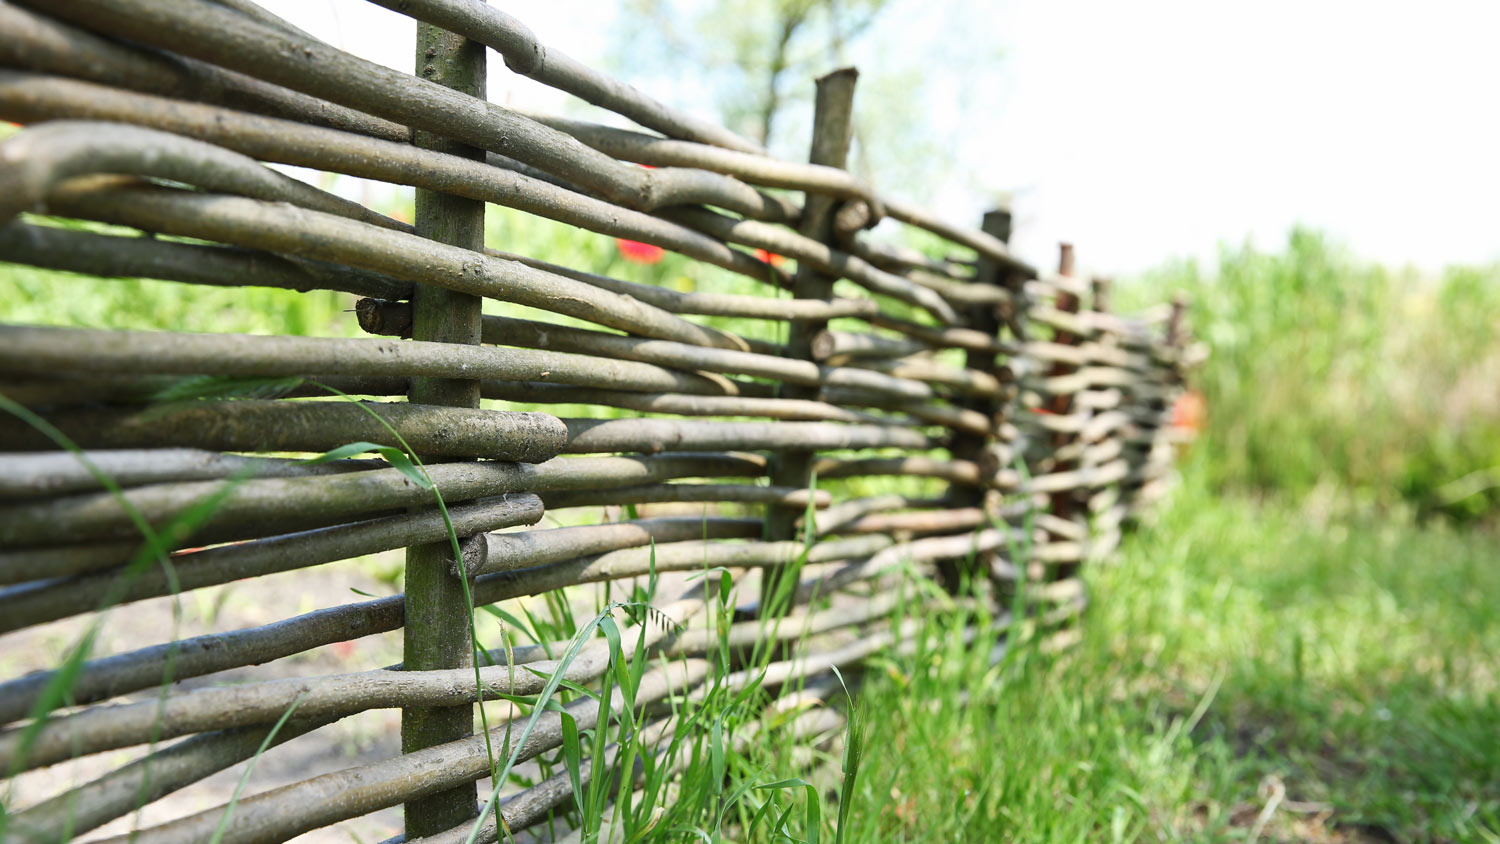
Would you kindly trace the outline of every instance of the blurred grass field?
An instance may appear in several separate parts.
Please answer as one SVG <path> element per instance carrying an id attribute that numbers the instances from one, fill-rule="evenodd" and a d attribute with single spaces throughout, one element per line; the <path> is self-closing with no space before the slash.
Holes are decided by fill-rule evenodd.
<path id="1" fill-rule="evenodd" d="M 1172 264 L 1118 290 L 1120 304 L 1149 304 L 1182 289 L 1192 297 L 1192 328 L 1212 351 L 1197 380 L 1209 407 L 1207 430 L 1185 459 L 1182 484 L 1154 521 L 1128 538 L 1118 562 L 1089 572 L 1092 599 L 1079 646 L 1053 655 L 1028 648 L 991 667 L 984 649 L 959 649 L 954 616 L 929 619 L 930 646 L 911 656 L 881 662 L 860 691 L 871 732 L 846 834 L 851 841 L 1500 841 L 1500 616 L 1494 604 L 1500 582 L 1500 267 L 1450 270 L 1437 279 L 1363 264 L 1313 232 L 1295 231 L 1281 250 L 1226 249 L 1217 268 Z M 356 335 L 351 296 L 82 278 L 0 264 L 0 320 L 90 327 Z M 611 241 L 501 210 L 490 217 L 497 245 L 577 268 L 689 290 L 764 294 L 756 285 L 669 255 L 655 265 L 626 262 Z M 746 772 L 784 764 L 786 748 L 772 746 L 746 761 Z M 773 341 L 768 323 L 717 320 L 720 326 Z M 580 416 L 585 409 L 547 406 L 548 412 Z"/>
<path id="2" fill-rule="evenodd" d="M 1333 495 L 1382 506 L 1405 505 L 1427 515 L 1439 512 L 1465 519 L 1493 514 L 1500 501 L 1500 486 L 1456 485 L 1465 476 L 1500 467 L 1500 266 L 1450 268 L 1436 277 L 1367 264 L 1316 232 L 1295 229 L 1280 252 L 1226 247 L 1212 273 L 1192 264 L 1172 264 L 1146 276 L 1127 291 L 1143 304 L 1160 300 L 1166 291 L 1182 290 L 1192 298 L 1191 326 L 1213 351 L 1198 379 L 1211 413 L 1204 469 L 1213 488 L 1300 496 L 1323 486 Z"/>

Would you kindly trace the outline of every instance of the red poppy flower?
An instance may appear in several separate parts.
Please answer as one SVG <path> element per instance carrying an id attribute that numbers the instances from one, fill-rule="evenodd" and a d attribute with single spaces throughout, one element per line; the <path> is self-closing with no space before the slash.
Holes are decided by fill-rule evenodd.
<path id="1" fill-rule="evenodd" d="M 1202 431 L 1206 422 L 1207 412 L 1206 402 L 1200 391 L 1188 390 L 1179 395 L 1172 406 L 1172 426 L 1177 428 L 1196 433 Z"/>
<path id="2" fill-rule="evenodd" d="M 782 256 L 764 249 L 756 248 L 753 253 L 756 258 L 775 267 L 780 267 L 785 263 L 786 259 Z"/>
<path id="3" fill-rule="evenodd" d="M 657 246 L 630 240 L 617 238 L 616 243 L 619 251 L 624 259 L 631 262 L 645 264 L 655 264 L 661 261 L 665 250 Z"/>

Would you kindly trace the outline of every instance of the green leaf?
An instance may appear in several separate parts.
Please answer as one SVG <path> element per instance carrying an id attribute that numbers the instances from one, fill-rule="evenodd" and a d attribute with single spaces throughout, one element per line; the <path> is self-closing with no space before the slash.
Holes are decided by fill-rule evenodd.
<path id="1" fill-rule="evenodd" d="M 209 375 L 197 375 L 178 380 L 152 394 L 149 399 L 152 403 L 192 401 L 210 399 L 226 400 L 247 399 L 279 399 L 306 383 L 302 377 L 256 377 Z"/>
<path id="2" fill-rule="evenodd" d="M 761 823 L 768 814 L 774 807 L 774 801 L 768 799 L 762 803 L 759 809 L 755 812 L 747 829 L 747 833 L 753 834 L 759 827 Z"/>
<path id="3" fill-rule="evenodd" d="M 502 608 L 494 605 L 485 605 L 480 609 L 525 634 L 537 644 L 543 647 L 545 653 L 551 658 L 550 650 L 547 645 L 538 634 L 531 630 L 528 624 Z"/>
<path id="4" fill-rule="evenodd" d="M 840 671 L 836 666 L 830 666 L 845 692 L 850 714 L 847 729 L 842 764 L 843 779 L 839 790 L 838 818 L 835 833 L 835 844 L 842 844 L 847 833 L 849 816 L 853 803 L 854 792 L 863 758 L 866 727 L 864 711 L 856 705 Z"/>
<path id="5" fill-rule="evenodd" d="M 347 444 L 303 461 L 306 465 L 317 465 L 350 458 L 361 454 L 374 453 L 378 455 L 423 489 L 433 489 L 434 485 L 426 473 L 414 465 L 407 453 L 399 448 L 362 441 Z"/>
<path id="6" fill-rule="evenodd" d="M 726 771 L 725 748 L 722 719 L 715 719 L 710 727 L 709 743 L 711 775 L 716 788 L 721 788 Z"/>
<path id="7" fill-rule="evenodd" d="M 785 834 L 786 825 L 791 814 L 795 808 L 795 804 L 788 806 L 779 816 L 773 828 L 772 837 L 780 836 L 790 838 Z"/>
<path id="8" fill-rule="evenodd" d="M 564 711 L 560 714 L 563 743 L 563 753 L 571 784 L 575 803 L 582 817 L 587 810 L 584 804 L 585 797 L 581 779 L 582 753 L 577 722 L 570 713 Z M 594 771 L 593 776 L 600 776 L 604 772 Z"/>

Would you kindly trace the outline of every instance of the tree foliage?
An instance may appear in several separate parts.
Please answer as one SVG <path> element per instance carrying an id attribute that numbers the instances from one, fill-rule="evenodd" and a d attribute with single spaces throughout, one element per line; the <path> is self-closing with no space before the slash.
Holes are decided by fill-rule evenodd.
<path id="1" fill-rule="evenodd" d="M 614 38 L 612 61 L 622 76 L 678 104 L 713 102 L 718 113 L 712 116 L 742 134 L 766 144 L 776 155 L 794 160 L 806 157 L 815 77 L 851 64 L 860 69 L 852 169 L 864 178 L 882 174 L 881 187 L 922 199 L 969 150 L 934 140 L 960 132 L 984 110 L 993 110 L 998 91 L 992 75 L 1000 66 L 997 40 L 972 39 L 972 27 L 993 21 L 992 0 L 978 0 L 932 7 L 902 0 L 727 0 L 711 4 L 693 0 L 626 0 Z"/>

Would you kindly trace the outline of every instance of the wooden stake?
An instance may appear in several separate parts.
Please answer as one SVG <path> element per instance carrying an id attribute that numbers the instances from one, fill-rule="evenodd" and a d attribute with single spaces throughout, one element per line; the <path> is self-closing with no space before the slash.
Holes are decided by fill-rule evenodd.
<path id="1" fill-rule="evenodd" d="M 465 598 L 463 582 L 447 563 L 452 552 L 447 541 L 409 547 L 406 562 L 406 596 L 403 662 L 409 671 L 460 668 L 472 665 L 469 601 Z M 431 25 L 417 24 L 416 73 L 424 78 L 480 99 L 485 99 L 486 47 Z M 413 339 L 478 346 L 481 338 L 481 297 L 426 285 L 415 285 L 412 302 Z M 482 253 L 484 248 L 484 203 L 426 190 L 416 191 L 415 223 L 418 235 Z M 448 707 L 409 707 L 402 710 L 402 752 L 407 754 L 468 737 L 473 731 L 473 705 L 467 704 Z M 449 789 L 405 803 L 405 831 L 408 838 L 426 836 L 463 823 L 477 814 L 477 790 L 473 782 L 462 782 Z M 409 397 L 413 403 L 478 408 L 481 397 L 478 380 L 413 378 Z M 428 132 L 416 131 L 413 145 L 483 161 L 484 152 Z"/>
<path id="2" fill-rule="evenodd" d="M 853 68 L 842 68 L 817 79 L 813 136 L 810 157 L 811 164 L 842 168 L 846 165 L 852 132 L 853 98 L 858 72 Z M 799 233 L 830 245 L 834 244 L 833 217 L 837 209 L 836 200 L 830 196 L 808 193 Z M 805 488 L 809 484 L 814 453 L 810 451 L 785 451 L 778 454 L 771 472 L 773 485 Z M 793 285 L 794 298 L 829 300 L 833 298 L 834 279 L 800 264 Z M 802 360 L 813 360 L 812 344 L 815 337 L 826 329 L 828 323 L 808 321 L 790 324 L 786 356 Z M 789 540 L 795 536 L 795 512 L 773 511 L 768 514 L 768 536 L 773 539 Z M 820 399 L 821 389 L 785 385 L 781 393 L 784 398 Z"/>

